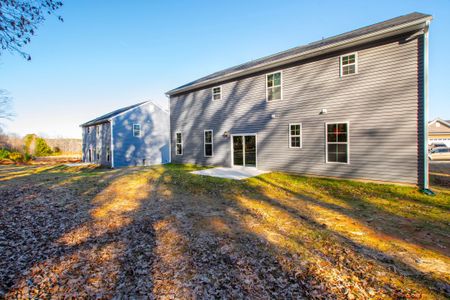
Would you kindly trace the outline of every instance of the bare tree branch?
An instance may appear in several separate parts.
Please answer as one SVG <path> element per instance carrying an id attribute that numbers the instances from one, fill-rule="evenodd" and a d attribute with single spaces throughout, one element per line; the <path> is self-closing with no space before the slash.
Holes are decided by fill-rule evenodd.
<path id="1" fill-rule="evenodd" d="M 63 5 L 61 1 L 57 0 L 0 0 L 0 56 L 4 50 L 13 53 L 18 53 L 25 58 L 29 60 L 32 59 L 30 55 L 21 50 L 21 48 L 30 42 L 32 37 L 35 33 L 37 26 L 45 20 L 45 16 L 52 14 Z M 58 16 L 59 21 L 63 21 L 62 17 Z"/>
<path id="2" fill-rule="evenodd" d="M 11 103 L 12 105 L 12 100 L 7 91 L 5 90 L 0 89 L 0 120 L 11 120 L 14 116 L 13 111 L 12 113 L 12 108 Z"/>

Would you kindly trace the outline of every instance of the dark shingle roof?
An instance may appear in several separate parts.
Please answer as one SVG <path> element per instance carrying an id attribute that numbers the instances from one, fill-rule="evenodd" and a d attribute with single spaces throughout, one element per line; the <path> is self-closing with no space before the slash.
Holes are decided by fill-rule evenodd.
<path id="1" fill-rule="evenodd" d="M 296 47 L 291 49 L 258 59 L 251 61 L 229 68 L 216 72 L 176 88 L 166 93 L 171 94 L 180 89 L 184 89 L 198 84 L 205 81 L 210 80 L 232 73 L 248 69 L 287 58 L 294 55 L 298 55 L 321 47 L 341 42 L 368 34 L 387 29 L 432 16 L 430 15 L 415 12 L 378 23 L 328 38 L 301 46 Z"/>
<path id="2" fill-rule="evenodd" d="M 124 112 L 132 109 L 149 101 L 144 101 L 146 102 L 142 102 L 129 106 L 118 109 L 106 114 L 94 119 L 80 125 L 81 126 L 83 127 L 107 122 L 109 119 L 115 116 Z"/>

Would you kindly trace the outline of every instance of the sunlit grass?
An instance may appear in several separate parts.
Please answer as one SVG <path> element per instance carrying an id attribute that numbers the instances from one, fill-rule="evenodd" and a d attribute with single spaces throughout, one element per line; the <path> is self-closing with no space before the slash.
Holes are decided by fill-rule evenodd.
<path id="1" fill-rule="evenodd" d="M 239 248 L 241 235 L 251 235 L 266 243 L 271 254 L 287 272 L 298 272 L 303 280 L 316 280 L 325 284 L 327 289 L 338 295 L 344 290 L 351 290 L 360 298 L 371 298 L 389 291 L 411 291 L 411 297 L 439 297 L 431 287 L 433 281 L 450 283 L 450 190 L 432 187 L 439 193 L 434 197 L 426 196 L 414 187 L 298 176 L 281 173 L 271 173 L 241 181 L 194 175 L 189 172 L 203 168 L 195 165 L 166 165 L 110 170 L 92 166 L 76 167 L 57 166 L 51 167 L 27 167 L 0 169 L 0 185 L 31 183 L 53 190 L 67 190 L 67 197 L 78 197 L 76 204 L 87 211 L 87 219 L 58 238 L 55 243 L 67 247 L 80 247 L 80 253 L 90 256 L 100 264 L 115 264 L 134 238 L 127 237 L 126 243 L 109 242 L 101 249 L 84 249 L 90 242 L 119 233 L 122 229 L 157 215 L 148 228 L 154 236 L 156 248 L 148 250 L 155 252 L 158 272 L 154 271 L 154 291 L 170 294 L 171 289 L 182 288 L 181 280 L 191 280 L 194 271 L 182 269 L 179 281 L 171 277 L 180 265 L 190 265 L 192 260 L 191 237 L 202 233 L 229 238 L 233 247 Z M 60 263 L 55 263 L 56 272 L 63 272 L 62 267 L 77 263 L 73 255 L 62 257 Z M 85 283 L 91 285 L 106 284 L 98 273 Z M 106 252 L 111 245 L 120 245 L 110 257 Z M 294 262 L 287 260 L 286 256 L 295 257 Z M 182 231 L 188 227 L 192 232 Z"/>

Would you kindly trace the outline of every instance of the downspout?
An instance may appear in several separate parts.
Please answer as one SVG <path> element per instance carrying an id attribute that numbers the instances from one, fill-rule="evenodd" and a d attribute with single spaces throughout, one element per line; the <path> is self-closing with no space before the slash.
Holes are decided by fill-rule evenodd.
<path id="1" fill-rule="evenodd" d="M 169 116 L 169 163 L 172 163 L 171 159 L 172 157 L 172 140 L 171 123 L 171 105 L 170 100 L 171 102 L 171 98 L 167 93 L 166 96 L 168 98 Z"/>
<path id="2" fill-rule="evenodd" d="M 429 63 L 429 29 L 430 21 L 428 20 L 424 29 L 423 55 L 423 64 L 424 68 L 423 81 L 423 129 L 423 143 L 422 147 L 423 159 L 423 173 L 422 192 L 428 195 L 435 195 L 429 188 L 429 175 L 428 152 L 428 108 L 429 96 L 428 85 Z"/>
<path id="3" fill-rule="evenodd" d="M 110 141 L 111 143 L 110 148 L 110 152 L 111 168 L 114 168 L 114 144 L 113 127 L 113 119 L 110 119 L 110 130 L 111 136 Z"/>

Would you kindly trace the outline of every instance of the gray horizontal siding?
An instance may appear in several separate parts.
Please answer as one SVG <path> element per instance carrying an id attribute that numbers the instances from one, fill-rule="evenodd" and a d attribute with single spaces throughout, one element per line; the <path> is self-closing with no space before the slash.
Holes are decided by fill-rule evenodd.
<path id="1" fill-rule="evenodd" d="M 83 161 L 88 163 L 88 154 L 89 148 L 96 151 L 91 153 L 93 153 L 92 162 L 99 164 L 103 166 L 110 167 L 112 162 L 107 160 L 107 151 L 111 144 L 110 123 L 108 122 L 90 126 L 91 132 L 88 134 L 86 130 L 87 127 L 83 127 L 83 142 L 82 147 Z M 100 129 L 100 135 L 98 138 L 95 131 L 98 126 Z M 99 159 L 97 159 L 97 153 L 99 153 Z"/>
<path id="2" fill-rule="evenodd" d="M 175 131 L 183 132 L 184 152 L 183 156 L 176 156 L 172 146 L 172 161 L 176 163 L 193 163 L 207 165 L 231 166 L 231 139 L 223 137 L 224 130 L 232 134 L 245 133 L 257 133 L 258 167 L 262 169 L 331 176 L 417 183 L 419 174 L 418 151 L 419 116 L 422 97 L 419 90 L 422 78 L 421 65 L 420 39 L 405 41 L 403 36 L 327 56 L 300 62 L 282 68 L 283 76 L 283 101 L 265 102 L 265 72 L 222 84 L 222 100 L 212 102 L 210 88 L 170 97 L 171 119 L 171 141 L 175 146 Z M 350 121 L 350 164 L 325 164 L 325 122 Z M 358 74 L 341 78 L 339 74 L 339 55 L 358 51 Z M 291 149 L 288 145 L 288 123 L 303 123 L 303 149 Z M 203 157 L 203 133 L 205 129 L 214 129 L 214 156 L 209 158 Z M 329 110 L 327 115 L 319 114 L 322 108 Z M 274 113 L 278 118 L 271 118 Z"/>

